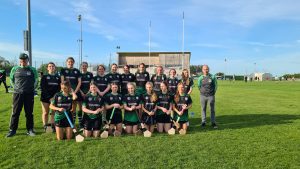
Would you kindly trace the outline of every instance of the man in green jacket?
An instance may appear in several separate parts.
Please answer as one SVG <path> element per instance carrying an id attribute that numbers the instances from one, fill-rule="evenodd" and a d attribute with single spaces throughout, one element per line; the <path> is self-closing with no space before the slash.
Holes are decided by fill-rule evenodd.
<path id="1" fill-rule="evenodd" d="M 209 69 L 208 65 L 203 65 L 202 67 L 202 71 L 203 75 L 200 76 L 198 80 L 198 87 L 200 91 L 200 98 L 202 110 L 201 116 L 202 118 L 202 122 L 201 126 L 204 127 L 205 127 L 206 123 L 206 114 L 207 102 L 210 106 L 211 110 L 211 123 L 213 128 L 217 128 L 215 117 L 215 94 L 217 90 L 217 80 L 215 76 L 209 73 Z"/>
<path id="2" fill-rule="evenodd" d="M 19 57 L 19 66 L 17 66 L 13 67 L 10 74 L 10 78 L 11 84 L 14 89 L 13 100 L 13 111 L 11 117 L 10 125 L 10 129 L 6 137 L 11 137 L 15 135 L 18 127 L 20 113 L 21 113 L 23 106 L 25 111 L 26 121 L 27 134 L 30 136 L 35 136 L 35 133 L 33 129 L 34 127 L 33 115 L 34 97 L 34 91 L 37 85 L 38 81 L 38 77 L 36 69 L 28 65 L 28 63 L 29 59 L 27 54 L 23 53 L 21 53 Z"/>

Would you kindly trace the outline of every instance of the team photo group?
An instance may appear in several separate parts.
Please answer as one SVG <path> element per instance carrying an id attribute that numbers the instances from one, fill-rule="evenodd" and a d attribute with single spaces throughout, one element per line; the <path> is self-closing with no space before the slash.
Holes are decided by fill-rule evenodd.
<path id="1" fill-rule="evenodd" d="M 135 73 L 130 72 L 130 66 L 126 65 L 122 68 L 122 74 L 118 73 L 118 64 L 111 64 L 107 71 L 104 65 L 98 65 L 96 74 L 95 75 L 88 71 L 88 62 L 82 62 L 80 66 L 80 70 L 74 67 L 75 59 L 69 56 L 66 60 L 66 66 L 57 72 L 56 65 L 52 62 L 47 63 L 47 73 L 39 77 L 36 69 L 28 65 L 29 58 L 27 54 L 21 53 L 19 57 L 19 65 L 14 67 L 11 71 L 10 76 L 11 85 L 14 89 L 13 96 L 13 108 L 10 123 L 9 131 L 6 137 L 12 137 L 16 135 L 19 122 L 20 114 L 24 106 L 26 121 L 26 126 L 29 136 L 35 136 L 33 114 L 40 116 L 42 113 L 42 119 L 44 131 L 56 133 L 57 140 L 70 139 L 74 138 L 84 140 L 80 133 L 87 137 L 95 137 L 107 138 L 108 136 L 135 135 L 143 134 L 146 137 L 150 137 L 153 132 L 164 133 L 171 135 L 178 133 L 183 135 L 188 133 L 189 121 L 189 110 L 193 104 L 201 104 L 201 114 L 202 122 L 200 122 L 202 127 L 206 127 L 206 109 L 208 104 L 210 106 L 211 120 L 211 127 L 216 129 L 217 125 L 215 119 L 215 95 L 217 88 L 217 81 L 215 76 L 209 73 L 209 67 L 203 64 L 202 71 L 202 75 L 198 78 L 198 82 L 197 86 L 200 91 L 200 103 L 193 102 L 190 95 L 193 92 L 194 82 L 187 69 L 183 69 L 179 79 L 175 69 L 171 69 L 165 74 L 162 66 L 156 66 L 152 76 L 146 70 L 146 65 L 140 62 Z M 42 112 L 34 112 L 34 94 L 38 87 L 41 91 L 40 100 L 42 108 Z"/>

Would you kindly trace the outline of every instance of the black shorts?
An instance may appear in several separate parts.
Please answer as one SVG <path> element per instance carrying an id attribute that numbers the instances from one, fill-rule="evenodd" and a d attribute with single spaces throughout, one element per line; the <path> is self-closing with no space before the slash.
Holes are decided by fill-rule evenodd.
<path id="1" fill-rule="evenodd" d="M 42 92 L 41 94 L 40 101 L 46 103 L 50 103 L 51 99 L 54 97 L 55 93 L 54 94 L 50 94 Z"/>
<path id="2" fill-rule="evenodd" d="M 123 122 L 127 127 L 127 125 L 130 126 L 138 125 L 139 122 L 132 122 L 124 120 Z"/>
<path id="3" fill-rule="evenodd" d="M 156 118 L 156 122 L 159 123 L 171 123 L 171 120 L 170 115 L 164 114 L 160 114 L 162 115 L 157 115 Z"/>
<path id="4" fill-rule="evenodd" d="M 122 123 L 123 119 L 122 121 L 122 114 L 121 113 L 117 113 L 115 112 L 111 120 L 111 124 L 117 124 Z M 107 112 L 106 117 L 107 122 L 108 122 L 111 114 L 111 112 Z"/>
<path id="5" fill-rule="evenodd" d="M 182 125 L 183 124 L 189 122 L 187 121 L 179 121 L 178 123 Z"/>
<path id="6" fill-rule="evenodd" d="M 58 127 L 62 128 L 71 127 L 68 121 L 67 117 L 64 118 L 58 121 L 55 121 L 55 126 Z M 71 117 L 70 115 L 71 123 L 73 120 L 72 115 Z"/>
<path id="7" fill-rule="evenodd" d="M 84 113 L 84 117 L 83 120 L 84 118 L 83 126 L 84 124 L 84 129 L 89 131 L 93 130 L 96 131 L 94 130 L 99 130 L 101 129 L 102 119 L 101 117 L 95 118 L 97 119 L 93 119 L 89 118 L 89 116 L 85 114 Z"/>
<path id="8" fill-rule="evenodd" d="M 146 113 L 143 113 L 142 115 L 142 119 L 141 119 L 143 123 L 145 123 L 147 125 L 152 125 L 156 124 L 155 116 L 150 116 Z"/>
<path id="9" fill-rule="evenodd" d="M 82 102 L 84 99 L 82 95 L 81 96 L 81 92 L 77 92 L 76 95 L 77 95 L 77 99 L 74 101 L 77 101 Z"/>

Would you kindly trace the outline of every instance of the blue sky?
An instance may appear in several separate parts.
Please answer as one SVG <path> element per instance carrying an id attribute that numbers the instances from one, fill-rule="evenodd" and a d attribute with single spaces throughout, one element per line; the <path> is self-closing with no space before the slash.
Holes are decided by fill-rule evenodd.
<path id="1" fill-rule="evenodd" d="M 92 0 L 57 0 L 53 1 L 47 0 L 32 0 L 32 43 L 34 61 L 38 63 L 52 61 L 62 64 L 67 56 L 74 56 L 77 60 L 79 50 L 77 41 L 80 34 L 80 26 L 76 15 L 81 14 L 83 18 L 83 60 L 95 63 L 108 63 L 110 54 L 116 52 L 116 46 L 121 46 L 120 51 L 148 51 L 148 35 L 149 23 L 151 19 L 151 51 L 182 51 L 182 12 L 185 11 L 185 51 L 192 52 L 191 64 L 209 64 L 212 72 L 225 72 L 229 74 L 240 74 L 251 73 L 255 70 L 262 72 L 270 72 L 274 75 L 300 72 L 300 0 L 254 0 L 250 1 L 242 0 L 209 0 L 119 0 L 106 1 Z M 10 60 L 14 60 L 23 49 L 23 37 L 22 32 L 26 27 L 26 0 L 1 0 L 0 55 Z"/>

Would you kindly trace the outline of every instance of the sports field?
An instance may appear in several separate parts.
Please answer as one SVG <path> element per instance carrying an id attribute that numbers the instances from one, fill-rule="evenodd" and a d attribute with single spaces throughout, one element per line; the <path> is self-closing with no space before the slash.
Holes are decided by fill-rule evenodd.
<path id="1" fill-rule="evenodd" d="M 55 134 L 43 133 L 41 118 L 41 108 L 39 97 L 35 97 L 35 128 L 37 133 L 37 137 L 30 137 L 26 134 L 24 111 L 21 115 L 19 128 L 16 136 L 9 139 L 5 138 L 8 128 L 11 111 L 12 95 L 5 93 L 3 85 L 0 89 L 0 168 L 124 168 L 213 168 L 226 168 L 230 169 L 237 168 L 281 168 L 300 168 L 300 82 L 224 82 L 220 81 L 216 97 L 216 115 L 219 129 L 215 130 L 208 126 L 204 129 L 200 128 L 200 116 L 199 91 L 195 87 L 192 95 L 193 105 L 191 112 L 195 112 L 195 116 L 190 118 L 190 127 L 187 135 L 183 136 L 179 135 L 171 136 L 164 134 L 156 134 L 151 138 L 145 138 L 141 136 L 124 136 L 120 138 L 96 139 L 86 139 L 82 144 L 74 141 L 56 141 Z"/>

